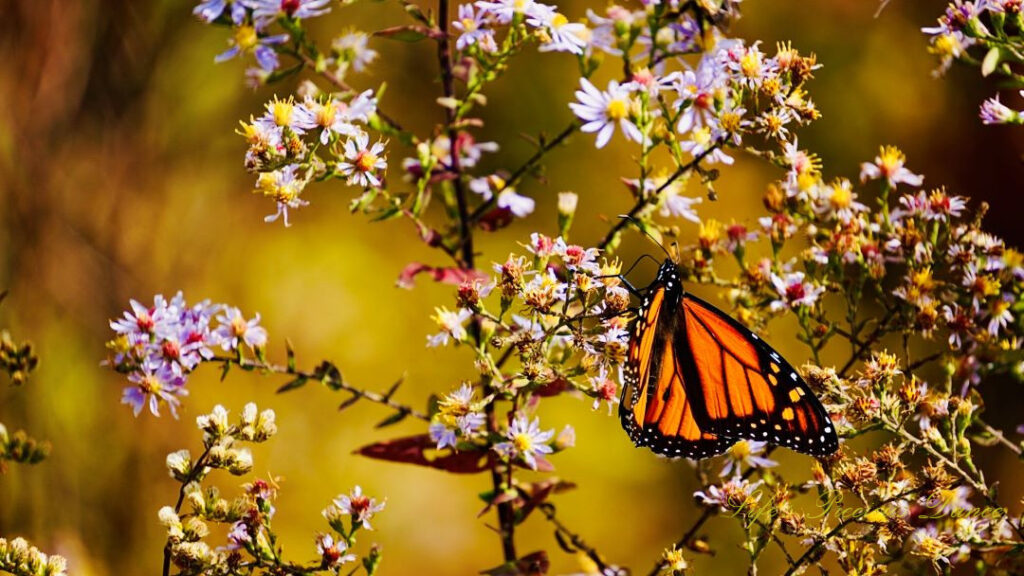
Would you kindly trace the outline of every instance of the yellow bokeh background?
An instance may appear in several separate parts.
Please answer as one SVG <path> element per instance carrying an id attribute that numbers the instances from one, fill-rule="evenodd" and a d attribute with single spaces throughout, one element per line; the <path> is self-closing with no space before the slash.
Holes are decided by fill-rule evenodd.
<path id="1" fill-rule="evenodd" d="M 384 546 L 384 574 L 471 574 L 500 563 L 500 546 L 477 494 L 490 488 L 486 476 L 463 477 L 353 456 L 360 445 L 423 430 L 414 420 L 380 431 L 372 427 L 389 413 L 366 402 L 338 414 L 343 397 L 313 385 L 281 396 L 273 393 L 280 380 L 235 371 L 222 383 L 216 369 L 204 367 L 192 377 L 180 420 L 134 416 L 119 402 L 123 379 L 100 366 L 110 320 L 135 299 L 182 290 L 190 301 L 208 298 L 260 313 L 271 337 L 270 357 L 282 361 L 285 337 L 291 339 L 305 368 L 330 358 L 353 384 L 382 391 L 404 374 L 407 379 L 396 400 L 423 407 L 429 394 L 447 391 L 472 374 L 471 353 L 462 349 L 424 347 L 434 305 L 452 305 L 452 288 L 421 280 L 411 292 L 394 287 L 397 274 L 408 262 L 443 263 L 442 254 L 423 247 L 406 221 L 372 224 L 346 210 L 354 192 L 336 181 L 307 189 L 310 206 L 293 214 L 291 228 L 262 223 L 274 206 L 249 192 L 254 178 L 242 169 L 243 141 L 233 131 L 274 93 L 288 94 L 295 84 L 277 85 L 254 93 L 243 86 L 241 63 L 213 64 L 213 56 L 225 48 L 227 30 L 200 25 L 191 15 L 192 1 L 5 0 L 0 3 L 0 283 L 11 294 L 0 308 L 0 324 L 36 344 L 42 365 L 25 389 L 0 388 L 0 422 L 53 442 L 53 455 L 39 466 L 14 466 L 0 481 L 0 536 L 24 535 L 45 550 L 67 555 L 75 574 L 154 574 L 160 565 L 163 533 L 155 512 L 176 499 L 177 487 L 163 465 L 167 452 L 200 445 L 193 418 L 220 403 L 236 413 L 248 400 L 277 411 L 280 435 L 255 450 L 256 473 L 283 477 L 276 522 L 287 555 L 301 561 L 314 558 L 313 533 L 327 528 L 319 512 L 332 498 L 356 485 L 388 502 L 372 533 L 361 537 L 361 551 L 373 540 Z M 934 79 L 921 26 L 929 25 L 942 7 L 895 1 L 875 19 L 876 3 L 835 0 L 817 3 L 748 1 L 731 34 L 771 46 L 785 39 L 825 64 L 809 87 L 824 119 L 799 133 L 801 145 L 821 154 L 828 176 L 856 177 L 859 162 L 873 158 L 879 144 L 899 144 L 927 183 L 991 202 L 990 227 L 1019 246 L 1024 139 L 1020 129 L 980 126 L 976 107 L 997 88 L 972 69 L 954 68 L 946 78 Z M 583 400 L 566 397 L 545 401 L 540 417 L 547 427 L 576 426 L 579 446 L 553 458 L 557 475 L 580 485 L 555 499 L 560 518 L 611 560 L 642 574 L 697 516 L 690 464 L 662 460 L 632 447 L 616 421 Z M 518 189 L 538 200 L 537 214 L 497 234 L 478 237 L 481 266 L 502 259 L 533 231 L 555 232 L 554 193 L 573 189 L 581 198 L 573 240 L 593 245 L 630 201 L 620 179 L 636 177 L 632 150 L 617 138 L 607 149 L 595 152 L 592 137 L 578 135 L 550 155 L 544 181 L 526 179 Z M 499 141 L 502 150 L 485 161 L 483 169 L 515 168 L 533 151 L 520 134 L 557 133 L 567 122 L 578 75 L 574 58 L 557 54 L 527 54 L 490 91 L 478 139 Z M 408 44 L 373 38 L 381 57 L 369 72 L 350 78 L 360 88 L 389 84 L 381 107 L 423 136 L 441 119 L 435 54 L 429 42 Z M 760 195 L 777 173 L 756 159 L 741 158 L 716 185 L 721 201 L 699 206 L 702 216 L 750 222 L 761 214 Z M 312 34 L 325 42 L 348 26 L 371 31 L 404 22 L 397 2 L 363 2 L 311 22 Z M 747 570 L 735 522 L 714 519 L 706 528 L 719 555 L 695 559 L 698 569 L 729 573 Z M 548 550 L 555 574 L 579 571 L 576 560 L 557 549 L 550 525 L 537 515 L 518 528 L 518 551 Z M 1020 487 L 1014 463 L 993 453 L 982 460 L 1007 494 Z M 771 328 L 774 343 L 798 365 L 807 355 L 784 320 Z M 805 475 L 809 458 L 787 452 L 778 456 L 783 468 Z M 572 18 L 604 5 L 573 0 L 559 5 Z M 623 253 L 635 255 L 652 249 L 642 238 L 626 236 Z M 390 147 L 391 181 L 397 183 L 403 148 Z M 992 418 L 1009 429 L 1016 425 L 1012 405 Z M 764 573 L 777 572 L 782 558 L 766 554 Z M 227 489 L 238 480 L 216 474 L 211 479 Z M 993 392 L 1013 398 L 1010 386 L 993 384 Z M 681 233 L 692 237 L 696 226 L 684 222 Z M 1003 99 L 1020 107 L 1015 93 Z"/>

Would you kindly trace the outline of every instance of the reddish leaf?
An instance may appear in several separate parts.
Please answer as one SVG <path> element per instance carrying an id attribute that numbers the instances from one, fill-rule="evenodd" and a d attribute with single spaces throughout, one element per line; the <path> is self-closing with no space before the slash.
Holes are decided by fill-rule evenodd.
<path id="1" fill-rule="evenodd" d="M 496 462 L 494 456 L 476 451 L 456 452 L 450 449 L 437 450 L 434 443 L 428 435 L 424 434 L 372 444 L 358 449 L 355 453 L 374 459 L 418 465 L 460 474 L 477 473 L 492 468 Z"/>
<path id="2" fill-rule="evenodd" d="M 556 479 L 549 479 L 539 482 L 526 484 L 520 487 L 520 491 L 522 500 L 517 507 L 519 514 L 518 523 L 524 521 L 535 508 L 546 500 L 551 494 L 563 492 L 575 488 L 576 484 Z"/>
<path id="3" fill-rule="evenodd" d="M 468 270 L 452 267 L 434 267 L 420 263 L 414 262 L 409 264 L 402 270 L 397 281 L 398 286 L 410 290 L 414 285 L 415 277 L 423 273 L 429 273 L 435 281 L 452 284 L 457 286 L 466 282 L 477 281 L 486 282 L 489 277 L 485 274 L 474 269 Z"/>
<path id="4" fill-rule="evenodd" d="M 560 377 L 555 380 L 547 383 L 537 388 L 534 392 L 535 395 L 543 397 L 549 397 L 559 395 L 569 387 L 569 381 Z"/>

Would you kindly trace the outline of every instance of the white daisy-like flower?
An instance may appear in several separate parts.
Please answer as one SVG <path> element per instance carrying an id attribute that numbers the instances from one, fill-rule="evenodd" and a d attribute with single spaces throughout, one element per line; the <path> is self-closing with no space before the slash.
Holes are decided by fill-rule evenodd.
<path id="1" fill-rule="evenodd" d="M 520 218 L 526 217 L 534 211 L 535 207 L 535 201 L 531 198 L 518 194 L 512 187 L 506 187 L 498 194 L 497 203 L 498 207 L 509 210 L 516 216 Z"/>
<path id="2" fill-rule="evenodd" d="M 459 5 L 458 12 L 458 19 L 452 22 L 452 27 L 461 33 L 456 41 L 456 48 L 461 51 L 475 44 L 482 46 L 488 45 L 487 38 L 491 38 L 493 43 L 493 30 L 487 28 L 487 12 L 483 10 L 475 11 L 473 5 L 469 4 Z"/>
<path id="3" fill-rule="evenodd" d="M 923 183 L 923 177 L 912 172 L 904 166 L 906 158 L 902 151 L 892 146 L 883 146 L 873 163 L 862 163 L 860 177 L 862 182 L 884 178 L 890 187 L 895 188 L 899 183 L 904 183 L 910 186 L 917 187 Z"/>
<path id="4" fill-rule="evenodd" d="M 614 80 L 609 82 L 607 90 L 602 92 L 586 79 L 581 77 L 582 90 L 576 92 L 577 102 L 568 104 L 575 115 L 585 122 L 580 130 L 587 133 L 597 132 L 596 148 L 603 148 L 610 140 L 616 124 L 627 138 L 636 142 L 643 142 L 644 136 L 630 118 L 633 101 L 630 91 Z"/>
<path id="5" fill-rule="evenodd" d="M 780 297 L 771 303 L 770 307 L 772 311 L 778 311 L 788 307 L 792 308 L 809 307 L 813 306 L 825 291 L 824 286 L 818 286 L 810 282 L 805 282 L 804 272 L 794 272 L 780 276 L 772 272 L 771 277 L 772 283 Z"/>
<path id="6" fill-rule="evenodd" d="M 467 335 L 466 328 L 462 325 L 473 315 L 470 310 L 463 308 L 453 312 L 444 307 L 435 308 L 435 315 L 432 317 L 441 329 L 439 333 L 428 337 L 428 346 L 433 347 L 447 345 L 450 339 L 457 343 L 463 341 Z"/>
<path id="7" fill-rule="evenodd" d="M 344 148 L 346 161 L 340 162 L 338 166 L 342 174 L 346 176 L 348 185 L 358 185 L 364 187 L 376 187 L 382 183 L 375 173 L 387 169 L 387 162 L 382 156 L 384 149 L 384 143 L 378 141 L 370 147 L 367 133 L 360 133 L 346 141 Z"/>
<path id="8" fill-rule="evenodd" d="M 508 441 L 500 443 L 494 446 L 495 450 L 509 459 L 520 458 L 532 469 L 537 469 L 537 458 L 552 452 L 552 448 L 547 444 L 554 435 L 554 430 L 540 431 L 539 420 L 535 418 L 531 423 L 526 416 L 520 416 L 511 423 L 506 433 Z"/>
<path id="9" fill-rule="evenodd" d="M 563 14 L 553 11 L 542 11 L 538 14 L 527 19 L 527 23 L 536 27 L 542 28 L 549 38 L 540 46 L 539 51 L 552 51 L 569 52 L 575 54 L 582 54 L 586 46 L 590 33 L 585 24 L 578 22 L 571 22 Z"/>

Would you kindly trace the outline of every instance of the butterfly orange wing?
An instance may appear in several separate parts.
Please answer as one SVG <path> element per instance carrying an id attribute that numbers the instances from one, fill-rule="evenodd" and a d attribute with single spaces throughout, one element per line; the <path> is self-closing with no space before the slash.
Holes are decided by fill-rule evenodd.
<path id="1" fill-rule="evenodd" d="M 693 404 L 689 399 L 673 340 L 676 330 L 677 316 L 675 311 L 682 293 L 677 281 L 668 285 L 668 278 L 658 277 L 645 298 L 633 330 L 624 370 L 624 385 L 619 409 L 621 422 L 636 445 L 649 447 L 654 452 L 672 457 L 704 458 L 725 451 L 734 441 L 718 437 L 700 428 L 697 423 Z"/>
<path id="2" fill-rule="evenodd" d="M 831 454 L 838 448 L 838 440 L 827 412 L 794 368 L 754 333 L 715 307 L 688 293 L 680 298 L 679 318 L 680 334 L 676 339 L 675 346 L 688 392 L 695 400 L 692 404 L 696 418 L 701 428 L 719 436 L 767 441 L 808 454 L 820 456 Z"/>

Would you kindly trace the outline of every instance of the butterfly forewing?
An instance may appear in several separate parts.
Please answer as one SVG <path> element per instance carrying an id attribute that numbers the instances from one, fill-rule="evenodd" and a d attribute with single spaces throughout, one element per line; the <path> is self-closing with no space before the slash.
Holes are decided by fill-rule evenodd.
<path id="1" fill-rule="evenodd" d="M 682 363 L 673 344 L 677 331 L 678 317 L 673 311 L 679 306 L 682 292 L 674 265 L 671 269 L 663 266 L 658 277 L 648 290 L 633 328 L 624 373 L 624 384 L 620 406 L 620 420 L 636 445 L 649 447 L 654 452 L 673 457 L 702 458 L 721 453 L 731 445 L 733 441 L 715 436 L 697 425 L 695 408 L 683 380 Z"/>

